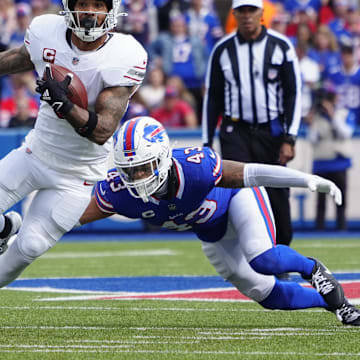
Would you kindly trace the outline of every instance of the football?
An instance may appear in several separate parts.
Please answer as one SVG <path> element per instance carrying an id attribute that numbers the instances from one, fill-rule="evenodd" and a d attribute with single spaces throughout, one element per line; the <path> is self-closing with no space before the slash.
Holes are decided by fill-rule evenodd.
<path id="1" fill-rule="evenodd" d="M 80 79 L 75 73 L 68 69 L 62 66 L 55 64 L 50 64 L 51 70 L 52 75 L 55 80 L 59 81 L 63 81 L 68 73 L 71 73 L 73 76 L 69 86 L 69 91 L 68 98 L 75 104 L 82 108 L 87 109 L 88 107 L 88 100 L 86 88 Z"/>

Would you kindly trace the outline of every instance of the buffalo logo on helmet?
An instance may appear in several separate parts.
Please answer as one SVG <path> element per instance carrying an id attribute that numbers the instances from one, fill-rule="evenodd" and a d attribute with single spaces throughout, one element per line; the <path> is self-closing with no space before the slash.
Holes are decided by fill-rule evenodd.
<path id="1" fill-rule="evenodd" d="M 163 126 L 151 125 L 144 127 L 144 132 L 143 137 L 144 139 L 152 143 L 164 142 L 164 138 L 165 130 Z"/>

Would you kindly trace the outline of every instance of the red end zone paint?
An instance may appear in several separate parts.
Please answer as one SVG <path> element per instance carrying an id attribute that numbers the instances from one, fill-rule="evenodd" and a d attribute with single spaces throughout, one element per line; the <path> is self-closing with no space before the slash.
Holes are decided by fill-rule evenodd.
<path id="1" fill-rule="evenodd" d="M 192 300 L 215 301 L 252 301 L 235 289 L 209 289 L 209 291 L 199 290 L 193 291 L 164 293 L 150 294 L 128 295 L 100 296 L 96 298 L 99 300 L 122 300 L 139 299 L 174 300 Z M 344 289 L 345 294 L 348 299 L 360 299 L 360 282 L 347 282 L 345 283 L 341 283 Z M 306 287 L 312 287 L 309 285 L 303 285 Z"/>
<path id="2" fill-rule="evenodd" d="M 347 282 L 345 283 L 341 283 L 344 289 L 345 295 L 348 299 L 360 298 L 360 282 Z"/>
<path id="3" fill-rule="evenodd" d="M 39 299 L 39 301 L 59 301 L 82 300 L 130 300 L 143 299 L 166 300 L 209 301 L 235 302 L 242 301 L 251 301 L 249 299 L 237 291 L 230 283 L 226 282 L 218 276 L 160 276 L 158 277 L 143 277 L 75 278 L 51 278 L 29 279 L 20 279 L 16 280 L 5 288 L 23 291 L 31 291 L 51 293 L 62 293 L 66 294 L 65 296 L 45 299 Z M 347 297 L 353 304 L 360 304 L 360 274 L 356 273 L 338 273 L 336 275 L 343 287 Z M 296 275 L 291 279 L 307 287 L 312 287 L 297 275 Z"/>
<path id="4" fill-rule="evenodd" d="M 116 300 L 139 299 L 155 299 L 162 300 L 160 299 L 179 300 L 204 300 L 208 301 L 223 300 L 227 300 L 231 301 L 236 300 L 245 300 L 249 301 L 251 300 L 234 289 L 227 289 L 225 290 L 221 290 L 199 291 L 189 292 L 183 293 L 179 292 L 168 294 L 153 294 L 135 295 L 127 296 L 129 295 L 117 296 L 106 296 L 97 298 L 100 300 Z"/>

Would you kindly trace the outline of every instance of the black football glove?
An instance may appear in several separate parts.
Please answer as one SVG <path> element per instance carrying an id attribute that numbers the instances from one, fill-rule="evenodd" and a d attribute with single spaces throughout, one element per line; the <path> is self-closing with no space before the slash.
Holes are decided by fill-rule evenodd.
<path id="1" fill-rule="evenodd" d="M 68 74 L 63 81 L 59 82 L 52 77 L 50 65 L 46 65 L 44 74 L 43 79 L 38 79 L 36 82 L 37 86 L 36 91 L 41 94 L 40 99 L 47 102 L 54 110 L 56 114 L 60 117 L 65 117 L 70 111 L 74 105 L 68 98 L 67 96 L 69 92 L 69 85 L 72 79 L 72 74 Z"/>

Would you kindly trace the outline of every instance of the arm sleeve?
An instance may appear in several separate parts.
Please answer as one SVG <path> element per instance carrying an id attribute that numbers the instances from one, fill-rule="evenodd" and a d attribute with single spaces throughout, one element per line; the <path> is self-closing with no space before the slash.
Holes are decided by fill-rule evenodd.
<path id="1" fill-rule="evenodd" d="M 244 170 L 244 187 L 254 187 L 261 186 L 278 188 L 295 187 L 308 188 L 308 182 L 311 180 L 312 176 L 311 174 L 304 173 L 300 171 L 285 167 L 281 166 L 249 163 L 245 165 Z"/>

